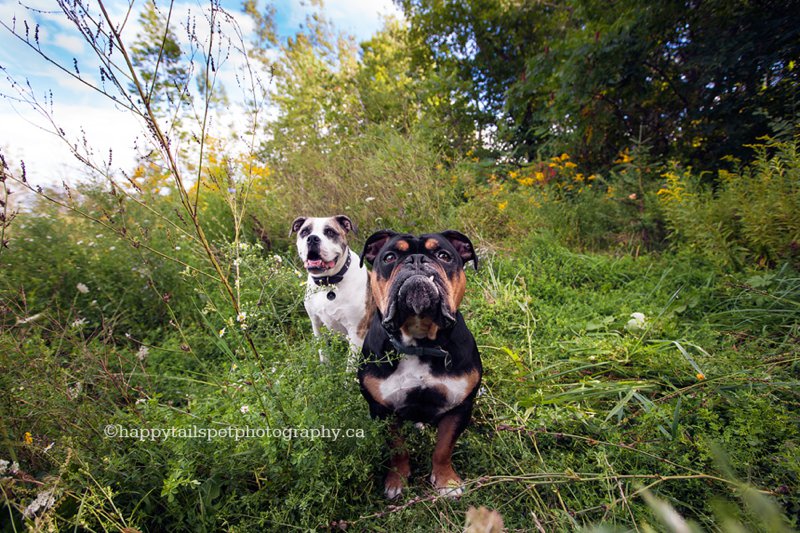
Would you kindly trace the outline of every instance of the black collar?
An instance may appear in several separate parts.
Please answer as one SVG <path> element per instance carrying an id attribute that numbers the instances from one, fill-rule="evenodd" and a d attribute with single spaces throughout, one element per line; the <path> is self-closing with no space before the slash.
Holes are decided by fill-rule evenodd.
<path id="1" fill-rule="evenodd" d="M 334 275 L 317 277 L 311 276 L 313 281 L 317 286 L 324 285 L 334 285 L 342 281 L 345 275 L 348 270 L 351 263 L 351 257 L 348 248 L 347 253 L 347 258 L 345 263 L 341 270 Z"/>
<path id="2" fill-rule="evenodd" d="M 444 358 L 447 365 L 447 359 L 450 354 L 445 350 L 439 347 L 423 346 L 408 346 L 401 343 L 396 337 L 389 335 L 389 339 L 395 350 L 399 353 L 417 356 L 428 356 L 438 358 Z"/>

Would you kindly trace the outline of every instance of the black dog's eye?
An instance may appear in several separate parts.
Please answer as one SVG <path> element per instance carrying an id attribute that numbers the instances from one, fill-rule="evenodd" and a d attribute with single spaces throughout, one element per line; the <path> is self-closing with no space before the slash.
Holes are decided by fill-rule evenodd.
<path id="1" fill-rule="evenodd" d="M 448 252 L 443 250 L 439 250 L 436 254 L 436 257 L 443 261 L 448 262 L 452 259 L 452 257 Z"/>
<path id="2" fill-rule="evenodd" d="M 383 258 L 384 263 L 390 263 L 395 262 L 397 258 L 396 254 L 390 252 L 386 254 L 385 254 Z"/>
<path id="3" fill-rule="evenodd" d="M 324 231 L 324 235 L 327 237 L 332 239 L 333 238 L 336 236 L 336 232 L 332 229 L 330 228 L 326 228 Z"/>

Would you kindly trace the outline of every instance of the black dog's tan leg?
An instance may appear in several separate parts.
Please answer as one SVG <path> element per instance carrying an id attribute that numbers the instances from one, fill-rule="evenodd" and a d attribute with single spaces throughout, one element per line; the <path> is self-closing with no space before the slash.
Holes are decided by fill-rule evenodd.
<path id="1" fill-rule="evenodd" d="M 410 475 L 409 455 L 403 438 L 400 431 L 400 425 L 397 421 L 390 425 L 390 440 L 389 444 L 390 452 L 390 469 L 385 480 L 385 496 L 390 500 L 398 497 L 402 492 L 403 487 L 405 486 Z"/>
<path id="2" fill-rule="evenodd" d="M 451 461 L 452 453 L 457 439 L 465 427 L 470 413 L 459 412 L 446 415 L 440 421 L 438 425 L 437 440 L 433 455 L 431 481 L 441 496 L 457 497 L 463 495 L 463 481 L 453 469 Z"/>

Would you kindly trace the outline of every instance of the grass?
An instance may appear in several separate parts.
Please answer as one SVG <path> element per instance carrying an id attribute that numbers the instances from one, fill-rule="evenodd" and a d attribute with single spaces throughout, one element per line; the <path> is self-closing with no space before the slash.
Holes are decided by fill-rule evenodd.
<path id="1" fill-rule="evenodd" d="M 454 460 L 469 489 L 459 501 L 437 498 L 426 481 L 436 432 L 407 427 L 413 470 L 410 487 L 400 502 L 388 505 L 381 495 L 386 456 L 383 427 L 370 419 L 353 377 L 343 369 L 347 347 L 341 339 L 314 340 L 300 302 L 303 289 L 287 250 L 278 259 L 253 245 L 240 254 L 240 285 L 246 322 L 238 322 L 221 295 L 197 276 L 179 275 L 168 291 L 152 279 L 162 316 L 157 334 L 127 335 L 114 325 L 137 322 L 125 309 L 113 308 L 112 316 L 91 315 L 91 296 L 102 310 L 113 301 L 113 289 L 104 294 L 72 292 L 71 314 L 49 309 L 35 322 L 20 325 L 15 317 L 35 310 L 21 307 L 11 285 L 6 285 L 6 315 L 2 341 L 4 454 L 18 462 L 22 473 L 3 479 L 6 512 L 0 520 L 6 531 L 28 527 L 98 530 L 131 527 L 141 531 L 171 529 L 216 530 L 313 529 L 346 526 L 355 530 L 461 530 L 468 507 L 486 506 L 500 512 L 508 529 L 571 530 L 577 528 L 623 530 L 661 529 L 671 512 L 706 530 L 732 529 L 735 523 L 756 531 L 798 525 L 798 354 L 796 338 L 798 278 L 789 270 L 732 277 L 699 258 L 672 254 L 620 257 L 572 252 L 546 237 L 533 235 L 510 252 L 497 248 L 483 259 L 480 273 L 468 272 L 468 293 L 462 310 L 479 343 L 485 367 L 484 385 L 471 426 L 457 444 Z M 132 428 L 348 428 L 362 430 L 361 438 L 319 439 L 286 438 L 137 440 L 108 438 L 102 434 L 107 423 Z M 52 508 L 24 517 L 24 511 L 44 489 L 56 495 Z M 38 261 L 35 249 L 5 258 L 11 267 Z M 240 333 L 245 324 L 262 357 L 255 360 Z M 326 367 L 316 363 L 320 346 L 339 355 Z M 40 281 L 67 295 L 74 279 Z M 634 311 L 646 315 L 640 328 L 626 327 Z M 88 316 L 86 324 L 73 326 L 77 316 Z M 164 299 L 164 292 L 185 296 Z"/>

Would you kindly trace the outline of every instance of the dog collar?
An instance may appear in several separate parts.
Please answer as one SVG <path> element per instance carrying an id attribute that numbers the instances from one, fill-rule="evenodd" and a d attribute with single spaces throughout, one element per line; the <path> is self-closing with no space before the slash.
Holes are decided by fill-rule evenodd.
<path id="1" fill-rule="evenodd" d="M 450 354 L 446 351 L 438 347 L 420 346 L 410 346 L 404 345 L 395 337 L 390 335 L 389 339 L 395 350 L 399 353 L 417 356 L 427 356 L 446 359 Z"/>
<path id="2" fill-rule="evenodd" d="M 312 279 L 317 286 L 324 285 L 334 285 L 342 281 L 351 263 L 351 257 L 348 250 L 347 258 L 345 263 L 341 270 L 335 274 L 330 276 L 323 276 L 317 277 L 311 275 Z"/>

